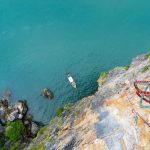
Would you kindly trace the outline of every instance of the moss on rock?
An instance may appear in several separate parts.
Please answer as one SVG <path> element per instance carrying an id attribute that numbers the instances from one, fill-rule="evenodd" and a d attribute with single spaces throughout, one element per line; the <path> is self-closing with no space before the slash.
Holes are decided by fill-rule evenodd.
<path id="1" fill-rule="evenodd" d="M 108 72 L 102 72 L 100 75 L 99 79 L 96 81 L 101 85 L 103 85 L 106 81 L 106 77 L 107 79 Z"/>
<path id="2" fill-rule="evenodd" d="M 143 73 L 149 70 L 149 66 L 145 65 L 147 66 L 144 66 L 141 70 L 142 74 Z"/>
<path id="3" fill-rule="evenodd" d="M 145 55 L 146 60 L 147 59 L 150 58 L 150 53 L 149 53 Z"/>

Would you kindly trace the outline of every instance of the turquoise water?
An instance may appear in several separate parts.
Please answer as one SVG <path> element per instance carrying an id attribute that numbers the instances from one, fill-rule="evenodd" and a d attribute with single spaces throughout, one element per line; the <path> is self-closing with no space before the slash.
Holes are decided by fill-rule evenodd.
<path id="1" fill-rule="evenodd" d="M 116 0 L 49 0 L 33 0 L 29 1 L 21 0 L 0 0 L 0 90 L 2 94 L 5 89 L 11 89 L 13 93 L 12 101 L 19 99 L 26 99 L 28 103 L 31 112 L 34 116 L 35 120 L 47 123 L 55 113 L 56 108 L 68 102 L 73 102 L 83 97 L 92 93 L 97 89 L 96 81 L 101 71 L 107 70 L 119 65 L 125 65 L 129 63 L 132 57 L 142 53 L 148 52 L 150 45 L 150 15 L 149 8 L 150 2 L 147 0 L 128 0 L 124 1 Z M 55 99 L 51 101 L 46 100 L 38 96 L 40 92 L 45 86 L 51 87 L 55 94 Z M 73 90 L 71 86 L 69 85 L 65 75 L 66 70 L 71 72 L 77 81 L 78 86 L 78 90 Z"/>

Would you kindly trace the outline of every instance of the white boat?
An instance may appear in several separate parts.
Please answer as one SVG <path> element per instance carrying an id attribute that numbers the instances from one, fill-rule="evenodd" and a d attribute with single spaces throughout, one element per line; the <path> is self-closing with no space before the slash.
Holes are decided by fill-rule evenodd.
<path id="1" fill-rule="evenodd" d="M 75 81 L 69 72 L 68 74 L 67 72 L 67 77 L 69 82 L 72 86 L 73 88 L 77 88 L 76 82 Z"/>

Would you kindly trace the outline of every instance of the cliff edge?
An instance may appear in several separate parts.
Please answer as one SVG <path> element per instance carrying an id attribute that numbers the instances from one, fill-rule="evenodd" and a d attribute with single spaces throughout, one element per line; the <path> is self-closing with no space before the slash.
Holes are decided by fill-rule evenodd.
<path id="1" fill-rule="evenodd" d="M 56 117 L 45 127 L 41 128 L 37 136 L 33 141 L 26 149 L 31 150 L 74 150 L 150 150 L 150 104 L 144 101 L 140 104 L 140 97 L 136 94 L 136 90 L 134 86 L 134 82 L 139 80 L 150 81 L 150 54 L 139 56 L 133 59 L 131 65 L 124 67 L 118 67 L 108 72 L 102 73 L 98 81 L 99 83 L 99 88 L 97 92 L 93 95 L 82 99 L 74 104 L 68 104 L 64 106 L 64 108 L 60 109 Z M 140 88 L 145 88 L 143 84 Z M 150 97 L 146 96 L 149 100 Z"/>

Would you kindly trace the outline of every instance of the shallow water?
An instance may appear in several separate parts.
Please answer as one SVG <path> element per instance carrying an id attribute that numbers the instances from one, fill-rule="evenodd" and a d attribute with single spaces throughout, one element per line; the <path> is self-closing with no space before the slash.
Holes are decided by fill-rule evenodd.
<path id="1" fill-rule="evenodd" d="M 23 1 L 17 0 L 0 0 L 0 86 L 1 96 L 5 89 L 11 89 L 13 93 L 12 102 L 18 99 L 26 99 L 30 108 L 30 112 L 34 115 L 35 120 L 47 123 L 55 113 L 56 108 L 68 102 L 72 102 L 92 93 L 97 89 L 96 81 L 101 71 L 107 70 L 119 65 L 125 65 L 130 63 L 132 57 L 149 51 L 150 43 L 150 15 L 149 8 L 150 2 L 147 0 L 144 1 L 140 0 L 129 0 L 123 1 L 115 0 L 111 1 L 107 0 L 75 0 L 77 1 L 69 0 L 42 0 Z M 46 86 L 50 87 L 55 94 L 55 98 L 53 101 L 49 101 L 42 98 L 39 95 L 41 91 Z M 78 88 L 79 89 L 75 90 L 68 84 L 65 73 L 67 71 L 71 72 L 77 82 Z"/>

